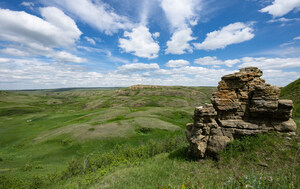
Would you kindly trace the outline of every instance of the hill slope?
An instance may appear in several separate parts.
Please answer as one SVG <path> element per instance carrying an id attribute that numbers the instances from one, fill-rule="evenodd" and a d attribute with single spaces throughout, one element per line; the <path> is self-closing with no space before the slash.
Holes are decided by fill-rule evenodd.
<path id="1" fill-rule="evenodd" d="M 293 100 L 294 104 L 293 116 L 296 117 L 300 117 L 300 78 L 295 81 L 282 88 L 281 87 L 281 91 L 280 98 L 283 99 L 289 99 Z"/>

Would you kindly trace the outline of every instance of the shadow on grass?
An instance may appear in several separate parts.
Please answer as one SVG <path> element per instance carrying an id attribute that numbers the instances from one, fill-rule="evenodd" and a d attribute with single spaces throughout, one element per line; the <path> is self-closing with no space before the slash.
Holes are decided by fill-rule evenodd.
<path id="1" fill-rule="evenodd" d="M 193 157 L 188 154 L 188 146 L 184 146 L 186 147 L 182 147 L 170 153 L 168 157 L 170 159 L 176 160 L 189 161 L 199 161 L 199 159 Z"/>

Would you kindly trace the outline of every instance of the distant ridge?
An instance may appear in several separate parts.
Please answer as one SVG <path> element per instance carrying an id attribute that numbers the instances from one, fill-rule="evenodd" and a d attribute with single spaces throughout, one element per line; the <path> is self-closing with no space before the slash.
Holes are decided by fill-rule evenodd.
<path id="1" fill-rule="evenodd" d="M 71 87 L 73 88 L 63 88 L 47 89 L 28 89 L 12 90 L 3 90 L 6 91 L 17 91 L 15 92 L 22 91 L 38 91 L 55 92 L 60 92 L 76 90 L 100 90 L 98 89 L 104 90 L 121 89 L 125 87 L 77 87 L 79 88 L 75 87 Z"/>

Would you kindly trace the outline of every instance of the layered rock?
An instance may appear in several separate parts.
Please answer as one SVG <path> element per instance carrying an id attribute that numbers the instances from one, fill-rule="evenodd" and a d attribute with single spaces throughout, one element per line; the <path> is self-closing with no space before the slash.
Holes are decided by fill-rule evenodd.
<path id="1" fill-rule="evenodd" d="M 190 144 L 189 149 L 189 153 L 196 158 L 203 158 L 207 156 L 211 156 L 215 157 L 219 152 L 225 148 L 227 144 L 236 138 L 246 135 L 252 135 L 269 131 L 292 132 L 296 132 L 296 124 L 291 118 L 293 106 L 292 100 L 279 100 L 280 88 L 266 83 L 264 79 L 260 78 L 262 75 L 262 71 L 255 67 L 241 68 L 239 72 L 229 75 L 223 76 L 218 86 L 218 91 L 212 94 L 211 100 L 212 104 L 206 104 L 195 109 L 194 116 L 194 123 L 187 124 L 186 136 Z"/>

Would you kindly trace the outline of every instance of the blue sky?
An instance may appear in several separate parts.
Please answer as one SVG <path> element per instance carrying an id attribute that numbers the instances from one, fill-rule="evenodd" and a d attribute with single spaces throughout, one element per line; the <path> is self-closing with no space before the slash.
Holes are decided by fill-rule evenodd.
<path id="1" fill-rule="evenodd" d="M 138 84 L 166 85 L 205 86 L 216 86 L 222 75 L 234 72 L 243 67 L 250 66 L 259 67 L 264 73 L 263 77 L 268 82 L 275 85 L 283 86 L 299 78 L 300 74 L 300 0 L 146 0 L 35 0 L 31 1 L 5 0 L 0 2 L 0 89 L 31 89 L 73 87 L 104 87 L 127 86 Z"/>

